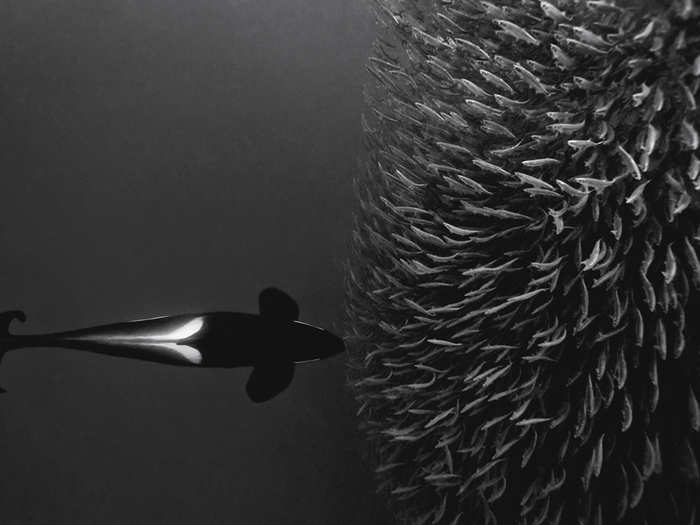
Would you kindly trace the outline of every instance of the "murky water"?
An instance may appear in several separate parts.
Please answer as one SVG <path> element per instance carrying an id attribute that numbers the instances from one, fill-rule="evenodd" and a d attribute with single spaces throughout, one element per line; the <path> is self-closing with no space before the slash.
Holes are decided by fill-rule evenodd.
<path id="1" fill-rule="evenodd" d="M 171 313 L 217 310 L 256 311 L 258 291 L 271 284 L 283 288 L 299 301 L 302 320 L 340 330 L 344 262 L 351 225 L 352 179 L 360 149 L 363 69 L 374 29 L 370 12 L 362 2 L 307 0 L 230 1 L 108 0 L 79 1 L 13 0 L 0 5 L 0 241 L 2 248 L 0 309 L 25 308 L 30 319 L 18 332 L 41 332 Z M 250 404 L 243 390 L 248 371 L 179 369 L 49 348 L 7 355 L 0 369 L 0 382 L 9 392 L 0 398 L 0 520 L 4 523 L 136 523 L 355 524 L 384 523 L 368 468 L 361 463 L 353 402 L 346 391 L 342 358 L 302 367 L 288 392 L 262 407 Z"/>

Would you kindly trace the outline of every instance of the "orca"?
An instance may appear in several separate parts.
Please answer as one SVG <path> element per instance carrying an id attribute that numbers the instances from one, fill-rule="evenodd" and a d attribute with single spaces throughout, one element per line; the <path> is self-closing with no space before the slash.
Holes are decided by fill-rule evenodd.
<path id="1" fill-rule="evenodd" d="M 330 357 L 346 350 L 343 339 L 324 329 L 300 321 L 298 304 L 286 293 L 276 288 L 266 288 L 259 295 L 259 314 L 231 312 L 214 312 L 165 316 L 40 335 L 17 335 L 9 333 L 9 325 L 13 320 L 26 321 L 26 314 L 21 309 L 0 313 L 0 354 L 21 348 L 40 347 L 56 347 L 182 366 L 211 367 L 254 367 L 245 387 L 248 395 L 253 402 L 268 401 L 286 389 L 292 381 L 296 365 Z"/>

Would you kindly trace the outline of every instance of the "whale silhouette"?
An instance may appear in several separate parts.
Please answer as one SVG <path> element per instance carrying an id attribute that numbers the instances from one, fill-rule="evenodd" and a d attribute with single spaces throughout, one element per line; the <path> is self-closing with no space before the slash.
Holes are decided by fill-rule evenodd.
<path id="1" fill-rule="evenodd" d="M 324 329 L 298 321 L 299 311 L 297 303 L 286 293 L 276 288 L 267 288 L 259 294 L 259 314 L 231 312 L 215 312 L 166 316 L 105 325 L 82 329 L 38 335 L 15 335 L 9 333 L 9 325 L 15 319 L 25 322 L 26 316 L 22 310 L 16 310 L 0 313 L 0 353 L 22 348 L 37 347 L 59 347 L 129 358 L 183 366 L 214 367 L 254 367 L 246 385 L 248 396 L 255 402 L 263 402 L 271 399 L 286 389 L 292 381 L 296 364 L 320 360 L 345 351 L 345 345 L 341 338 Z"/>

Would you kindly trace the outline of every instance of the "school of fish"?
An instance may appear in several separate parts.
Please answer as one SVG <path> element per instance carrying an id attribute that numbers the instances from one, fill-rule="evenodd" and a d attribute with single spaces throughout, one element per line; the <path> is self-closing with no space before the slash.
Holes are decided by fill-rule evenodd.
<path id="1" fill-rule="evenodd" d="M 695 525 L 700 523 L 700 7 L 698 0 L 663 0 L 652 8 L 617 5 L 608 0 L 373 0 L 380 31 L 367 67 L 373 78 L 364 91 L 368 108 L 363 118 L 366 153 L 356 184 L 358 203 L 346 283 L 351 380 L 379 484 L 399 522 L 415 524 L 558 524 Z"/>

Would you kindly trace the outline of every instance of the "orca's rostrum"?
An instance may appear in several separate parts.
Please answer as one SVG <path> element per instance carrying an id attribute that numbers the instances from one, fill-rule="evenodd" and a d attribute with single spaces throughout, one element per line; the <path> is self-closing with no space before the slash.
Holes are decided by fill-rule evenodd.
<path id="1" fill-rule="evenodd" d="M 9 325 L 15 318 L 23 322 L 27 319 L 23 311 L 17 310 L 0 313 L 0 327 L 4 332 L 0 337 L 0 353 L 27 347 L 60 347 L 135 359 L 185 366 L 212 367 L 254 367 L 246 386 L 249 397 L 256 402 L 267 401 L 283 391 L 291 382 L 296 364 L 319 360 L 345 351 L 343 339 L 326 330 L 298 321 L 299 310 L 295 301 L 285 293 L 275 288 L 267 288 L 259 294 L 259 314 L 231 312 L 215 312 L 166 316 L 41 335 L 14 335 L 9 333 Z"/>

